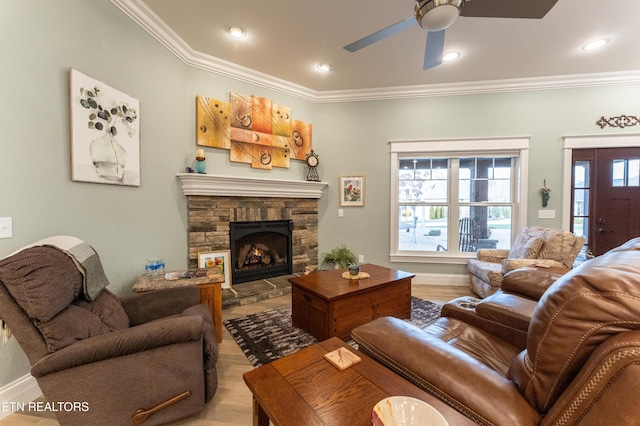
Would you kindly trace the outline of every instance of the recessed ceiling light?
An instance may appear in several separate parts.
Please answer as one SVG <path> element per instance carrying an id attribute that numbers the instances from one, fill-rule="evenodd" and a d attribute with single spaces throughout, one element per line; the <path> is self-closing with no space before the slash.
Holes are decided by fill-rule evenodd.
<path id="1" fill-rule="evenodd" d="M 331 65 L 326 63 L 321 63 L 317 65 L 318 70 L 322 71 L 323 72 L 327 72 L 331 70 Z"/>
<path id="2" fill-rule="evenodd" d="M 444 62 L 448 62 L 453 61 L 459 58 L 460 54 L 459 52 L 453 51 L 451 52 L 449 52 L 444 55 L 443 55 L 442 59 Z"/>
<path id="3" fill-rule="evenodd" d="M 599 39 L 601 40 L 596 40 L 588 43 L 581 48 L 586 51 L 597 49 L 607 44 L 609 40 L 605 39 Z"/>
<path id="4" fill-rule="evenodd" d="M 233 26 L 229 27 L 227 31 L 230 36 L 234 38 L 241 38 L 245 37 L 246 33 L 242 28 Z"/>

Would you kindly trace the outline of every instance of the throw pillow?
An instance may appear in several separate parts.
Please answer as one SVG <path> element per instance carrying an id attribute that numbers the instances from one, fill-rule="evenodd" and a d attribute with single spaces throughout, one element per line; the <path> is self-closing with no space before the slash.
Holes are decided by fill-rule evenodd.
<path id="1" fill-rule="evenodd" d="M 584 243 L 584 239 L 576 236 L 569 232 L 565 231 L 563 232 L 559 232 L 549 238 L 545 243 L 537 257 L 542 259 L 554 260 L 561 263 L 568 268 L 573 268 L 573 263 L 582 248 Z"/>
<path id="2" fill-rule="evenodd" d="M 544 243 L 543 237 L 529 234 L 526 228 L 519 234 L 510 251 L 508 258 L 513 259 L 532 259 L 537 257 Z"/>

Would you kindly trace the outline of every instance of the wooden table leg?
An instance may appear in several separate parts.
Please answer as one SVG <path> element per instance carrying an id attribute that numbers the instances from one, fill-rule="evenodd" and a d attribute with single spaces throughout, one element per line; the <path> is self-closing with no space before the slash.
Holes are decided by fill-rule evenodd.
<path id="1" fill-rule="evenodd" d="M 253 426 L 269 426 L 269 418 L 265 411 L 254 397 L 253 400 Z"/>
<path id="2" fill-rule="evenodd" d="M 221 283 L 210 283 L 208 284 L 199 284 L 200 294 L 200 299 L 201 303 L 208 305 L 211 311 L 213 317 L 215 330 L 219 344 L 222 340 L 222 294 Z"/>

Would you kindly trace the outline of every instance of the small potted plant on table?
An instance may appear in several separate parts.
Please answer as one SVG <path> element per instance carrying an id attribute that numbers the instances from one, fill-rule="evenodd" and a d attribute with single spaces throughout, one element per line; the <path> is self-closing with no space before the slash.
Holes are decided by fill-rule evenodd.
<path id="1" fill-rule="evenodd" d="M 344 243 L 342 245 L 331 250 L 330 252 L 322 254 L 322 267 L 326 264 L 333 264 L 335 269 L 344 268 L 358 263 L 356 255 L 349 249 L 348 249 Z"/>

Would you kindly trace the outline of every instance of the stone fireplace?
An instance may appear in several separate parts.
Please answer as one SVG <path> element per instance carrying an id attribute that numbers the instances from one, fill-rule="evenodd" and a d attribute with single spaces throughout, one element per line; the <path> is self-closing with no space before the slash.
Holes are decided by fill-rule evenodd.
<path id="1" fill-rule="evenodd" d="M 287 255 L 291 268 L 277 271 L 279 275 L 294 273 L 303 274 L 306 268 L 318 264 L 318 200 L 327 184 L 322 182 L 294 181 L 287 180 L 179 173 L 184 195 L 188 197 L 188 256 L 190 268 L 198 268 L 198 252 L 230 250 L 230 264 L 238 264 L 238 254 L 231 250 L 231 229 L 232 225 L 242 228 L 255 222 L 274 222 L 283 221 L 291 225 L 291 252 Z M 241 274 L 238 283 L 249 281 Z M 282 260 L 281 248 L 275 249 Z M 237 283 L 232 278 L 232 285 Z M 262 242 L 255 243 L 266 245 Z"/>

